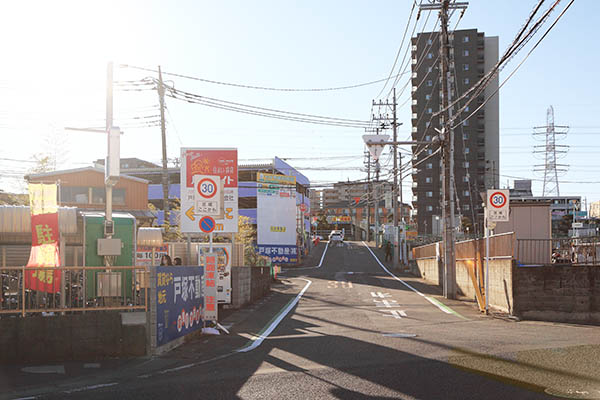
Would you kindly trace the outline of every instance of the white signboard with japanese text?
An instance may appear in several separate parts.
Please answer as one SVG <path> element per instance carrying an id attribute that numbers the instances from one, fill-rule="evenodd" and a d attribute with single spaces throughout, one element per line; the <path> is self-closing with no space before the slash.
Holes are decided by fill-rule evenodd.
<path id="1" fill-rule="evenodd" d="M 213 243 L 213 251 L 217 256 L 217 268 L 216 281 L 217 303 L 231 304 L 231 271 L 232 249 L 232 245 L 229 243 Z M 202 257 L 209 253 L 210 247 L 209 243 L 198 243 L 198 261 L 200 265 L 202 261 Z"/>
<path id="2" fill-rule="evenodd" d="M 297 234 L 296 231 L 296 190 L 295 186 L 287 185 L 280 183 L 269 183 L 259 182 L 257 190 L 257 245 L 296 245 Z"/>
<path id="3" fill-rule="evenodd" d="M 201 233 L 199 222 L 201 215 L 197 214 L 198 207 L 204 207 L 203 203 L 197 204 L 198 198 L 203 196 L 197 195 L 197 188 L 194 184 L 195 176 L 216 176 L 221 179 L 223 191 L 222 218 L 215 218 L 215 226 L 214 233 L 236 233 L 238 229 L 238 202 L 237 149 L 231 148 L 218 149 L 210 148 L 181 148 L 181 209 L 180 228 L 183 233 Z M 204 189 L 209 190 L 208 186 Z"/>
<path id="4" fill-rule="evenodd" d="M 486 214 L 488 222 L 509 222 L 509 189 L 487 189 L 487 195 Z"/>
<path id="5" fill-rule="evenodd" d="M 192 180 L 194 189 L 194 214 L 199 217 L 206 216 L 210 216 L 214 218 L 223 218 L 223 211 L 222 207 L 223 203 L 223 192 L 222 181 L 219 176 L 205 175 L 194 175 Z"/>

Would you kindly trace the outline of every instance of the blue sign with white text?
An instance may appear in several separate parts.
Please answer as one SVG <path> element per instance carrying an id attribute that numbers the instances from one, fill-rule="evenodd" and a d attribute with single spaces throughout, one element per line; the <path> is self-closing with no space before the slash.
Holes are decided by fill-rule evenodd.
<path id="1" fill-rule="evenodd" d="M 204 302 L 203 291 L 204 267 L 200 266 L 165 266 L 157 268 L 156 286 L 157 296 L 157 314 L 156 318 L 157 346 L 163 345 L 175 339 L 202 328 L 202 314 Z"/>
<path id="2" fill-rule="evenodd" d="M 293 245 L 258 245 L 258 254 L 270 257 L 272 264 L 276 265 L 281 264 L 294 264 L 298 262 L 298 255 L 297 246 Z"/>

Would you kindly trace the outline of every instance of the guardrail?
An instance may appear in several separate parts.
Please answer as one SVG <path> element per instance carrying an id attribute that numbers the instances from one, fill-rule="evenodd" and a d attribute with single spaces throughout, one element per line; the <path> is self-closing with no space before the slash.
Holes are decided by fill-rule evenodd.
<path id="1" fill-rule="evenodd" d="M 110 311 L 147 310 L 149 283 L 149 274 L 146 266 L 79 267 L 21 267 L 0 267 L 0 316 L 10 314 L 19 314 L 23 317 L 33 314 L 48 313 L 68 313 L 92 311 Z M 28 288 L 24 279 L 27 274 L 32 272 L 44 277 L 50 277 L 59 276 L 54 272 L 60 272 L 60 282 L 57 293 L 48 293 Z"/>

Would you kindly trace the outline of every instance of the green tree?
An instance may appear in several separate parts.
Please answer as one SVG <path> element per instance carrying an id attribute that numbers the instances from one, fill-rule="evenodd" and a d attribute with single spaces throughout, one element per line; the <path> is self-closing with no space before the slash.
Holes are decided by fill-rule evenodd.
<path id="1" fill-rule="evenodd" d="M 256 251 L 255 244 L 257 235 L 256 230 L 251 223 L 251 219 L 249 217 L 240 215 L 238 218 L 238 233 L 235 234 L 235 239 L 236 243 L 244 244 L 244 264 L 248 266 L 254 266 L 258 264 L 261 256 Z"/>

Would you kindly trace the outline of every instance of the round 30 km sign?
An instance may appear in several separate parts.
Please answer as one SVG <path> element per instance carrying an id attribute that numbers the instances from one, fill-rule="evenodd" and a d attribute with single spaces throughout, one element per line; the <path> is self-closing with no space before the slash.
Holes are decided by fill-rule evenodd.
<path id="1" fill-rule="evenodd" d="M 497 208 L 501 208 L 505 206 L 507 202 L 506 196 L 501 192 L 494 192 L 490 197 L 489 202 L 493 207 Z"/>
<path id="2" fill-rule="evenodd" d="M 210 178 L 204 178 L 197 183 L 197 191 L 202 197 L 206 199 L 210 199 L 215 196 L 217 192 L 217 188 L 216 184 L 214 180 Z"/>

